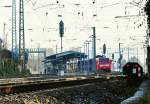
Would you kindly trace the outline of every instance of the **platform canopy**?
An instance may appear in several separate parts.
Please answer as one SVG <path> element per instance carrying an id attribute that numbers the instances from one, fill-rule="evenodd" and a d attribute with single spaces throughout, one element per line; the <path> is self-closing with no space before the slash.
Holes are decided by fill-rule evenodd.
<path id="1" fill-rule="evenodd" d="M 75 58 L 82 59 L 80 58 L 85 58 L 88 56 L 83 53 L 74 51 L 66 51 L 61 53 L 51 55 L 46 57 L 44 61 L 44 62 L 48 63 L 46 62 L 59 62 L 61 60 L 62 61 L 63 60 L 67 60 Z"/>

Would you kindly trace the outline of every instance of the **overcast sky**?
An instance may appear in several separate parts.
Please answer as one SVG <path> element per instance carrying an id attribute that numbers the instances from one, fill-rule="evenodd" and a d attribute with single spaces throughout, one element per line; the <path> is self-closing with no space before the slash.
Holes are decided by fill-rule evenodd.
<path id="1" fill-rule="evenodd" d="M 63 40 L 63 44 L 64 50 L 68 50 L 72 47 L 77 47 L 82 46 L 85 41 L 91 39 L 89 38 L 92 34 L 92 30 L 91 27 L 96 26 L 96 33 L 97 39 L 102 39 L 99 41 L 97 41 L 97 52 L 98 54 L 101 46 L 105 43 L 108 48 L 118 48 L 118 42 L 125 43 L 121 47 L 126 47 L 130 45 L 132 48 L 132 45 L 139 43 L 146 39 L 142 37 L 133 37 L 134 36 L 146 36 L 146 20 L 145 16 L 137 16 L 118 18 L 114 18 L 117 16 L 142 15 L 144 14 L 141 9 L 144 8 L 145 0 L 91 0 L 58 0 L 58 4 L 56 0 L 24 0 L 25 10 L 25 40 L 26 48 L 37 48 L 39 43 L 41 48 L 55 48 L 56 43 L 60 49 L 60 41 L 58 29 L 59 20 L 63 20 L 65 25 L 65 31 Z M 0 37 L 3 38 L 3 25 L 5 21 L 6 25 L 6 33 L 8 33 L 8 47 L 11 48 L 11 8 L 6 8 L 2 6 L 11 5 L 12 0 L 0 0 Z M 18 34 L 18 28 L 19 15 L 18 17 L 19 9 L 19 0 L 15 0 L 17 1 L 17 36 Z M 136 39 L 134 41 L 130 39 L 131 36 Z M 48 40 L 58 40 L 54 42 L 49 42 Z"/>

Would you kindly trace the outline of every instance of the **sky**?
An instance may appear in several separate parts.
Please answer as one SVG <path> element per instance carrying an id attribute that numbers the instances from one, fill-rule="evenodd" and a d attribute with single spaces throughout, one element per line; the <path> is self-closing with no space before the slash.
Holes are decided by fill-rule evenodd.
<path id="1" fill-rule="evenodd" d="M 116 52 L 118 49 L 118 43 L 124 43 L 120 46 L 124 48 L 131 47 L 131 48 L 136 47 L 143 47 L 140 43 L 145 41 L 146 31 L 147 25 L 146 20 L 146 16 L 137 16 L 140 15 L 144 15 L 143 9 L 146 0 L 85 0 L 29 0 L 24 0 L 25 10 L 25 42 L 26 48 L 38 48 L 36 47 L 45 48 L 53 48 L 55 51 L 55 47 L 57 44 L 60 49 L 60 39 L 58 29 L 59 20 L 63 20 L 65 27 L 65 31 L 63 39 L 63 51 L 68 50 L 73 47 L 83 47 L 84 42 L 87 40 L 91 40 L 90 36 L 93 34 L 92 27 L 96 27 L 97 47 L 97 54 L 101 53 L 101 49 L 105 42 L 107 49 Z M 11 18 L 12 14 L 11 8 L 2 7 L 8 5 L 12 5 L 12 0 L 0 0 L 0 36 L 3 40 L 3 27 L 4 21 L 6 24 L 6 33 L 8 33 L 8 41 L 7 39 L 8 48 L 11 49 Z M 17 38 L 19 33 L 18 31 L 19 27 L 19 0 L 16 0 L 17 6 Z M 115 18 L 118 16 L 124 16 L 119 18 Z M 143 53 L 143 50 L 139 51 Z"/>

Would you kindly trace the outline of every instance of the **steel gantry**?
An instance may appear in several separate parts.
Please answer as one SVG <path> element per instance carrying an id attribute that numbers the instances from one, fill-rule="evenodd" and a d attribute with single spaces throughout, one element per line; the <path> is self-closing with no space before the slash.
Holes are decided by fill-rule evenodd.
<path id="1" fill-rule="evenodd" d="M 19 59 L 21 63 L 22 69 L 25 69 L 25 41 L 24 26 L 24 4 L 23 0 L 20 0 L 19 9 Z"/>
<path id="2" fill-rule="evenodd" d="M 31 53 L 43 53 L 45 59 L 46 57 L 46 48 L 29 48 L 25 50 L 28 54 Z"/>
<path id="3" fill-rule="evenodd" d="M 24 51 L 28 54 L 28 55 L 34 53 L 32 54 L 37 53 L 39 53 L 37 54 L 42 53 L 44 57 L 43 61 L 46 57 L 46 48 L 29 48 Z M 38 69 L 40 65 L 40 64 L 41 63 L 36 64 L 38 65 Z M 45 63 L 44 65 L 44 69 L 46 69 Z M 39 60 L 39 57 L 38 58 Z"/>
<path id="4" fill-rule="evenodd" d="M 17 53 L 17 38 L 16 25 L 16 0 L 12 0 L 12 59 L 16 58 L 15 57 L 14 53 Z"/>

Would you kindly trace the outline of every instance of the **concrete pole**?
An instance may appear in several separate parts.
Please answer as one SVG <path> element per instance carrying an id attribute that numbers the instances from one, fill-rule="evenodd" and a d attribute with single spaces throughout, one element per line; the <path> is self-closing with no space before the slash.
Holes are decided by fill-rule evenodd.
<path id="1" fill-rule="evenodd" d="M 6 47 L 6 23 L 4 22 L 3 26 L 4 24 L 3 31 L 3 45 L 5 49 Z"/>
<path id="2" fill-rule="evenodd" d="M 87 57 L 89 60 L 89 42 L 87 42 L 87 53 L 88 57 Z"/>
<path id="3" fill-rule="evenodd" d="M 138 46 L 137 48 L 137 64 L 138 62 Z"/>
<path id="4" fill-rule="evenodd" d="M 84 61 L 83 64 L 84 62 L 83 69 L 85 72 L 85 58 L 83 58 Z M 84 49 L 84 53 L 86 56 L 86 50 L 85 45 L 83 45 Z"/>
<path id="5" fill-rule="evenodd" d="M 87 43 L 88 45 L 88 74 L 90 70 L 90 66 L 89 53 L 89 42 Z"/>
<path id="6" fill-rule="evenodd" d="M 119 43 L 119 70 L 121 70 L 121 59 L 120 61 L 121 55 L 121 51 L 120 47 L 121 43 Z"/>
<path id="7" fill-rule="evenodd" d="M 95 27 L 92 27 L 93 31 L 93 71 L 97 70 L 96 69 L 96 36 Z"/>
<path id="8" fill-rule="evenodd" d="M 87 56 L 88 52 L 87 54 L 88 50 L 87 47 L 87 43 L 83 43 L 85 44 L 85 53 Z"/>
<path id="9" fill-rule="evenodd" d="M 133 49 L 133 58 L 135 53 L 134 52 L 134 46 Z"/>
<path id="10" fill-rule="evenodd" d="M 143 47 L 144 49 L 144 71 L 145 69 L 146 59 L 145 56 L 146 58 L 145 53 L 145 47 Z"/>
<path id="11" fill-rule="evenodd" d="M 85 49 L 85 45 L 83 45 L 84 53 L 85 54 L 86 54 Z"/>
<path id="12" fill-rule="evenodd" d="M 82 50 L 82 47 L 79 47 L 79 52 L 83 51 Z"/>
<path id="13" fill-rule="evenodd" d="M 89 59 L 89 41 L 86 41 L 87 51 L 87 56 L 88 64 L 87 69 L 88 67 L 88 74 L 89 72 L 89 68 L 90 64 Z"/>
<path id="14" fill-rule="evenodd" d="M 58 47 L 57 49 L 57 43 L 56 46 L 56 53 L 57 55 L 57 51 Z"/>
<path id="15" fill-rule="evenodd" d="M 37 64 L 38 62 L 37 66 L 38 70 L 37 68 L 38 72 L 38 74 L 40 74 L 40 70 L 41 72 L 40 67 L 40 63 L 41 65 L 40 60 L 40 53 L 38 53 L 38 57 Z M 37 43 L 37 47 L 39 51 L 40 48 L 40 43 Z"/>
<path id="16" fill-rule="evenodd" d="M 63 51 L 62 40 L 62 36 L 61 39 L 61 54 Z"/>
<path id="17" fill-rule="evenodd" d="M 129 61 L 129 53 L 130 55 L 129 50 L 130 48 L 128 46 L 128 63 Z"/>
<path id="18" fill-rule="evenodd" d="M 149 78 L 150 76 L 150 46 L 148 44 L 147 49 L 147 61 L 148 73 Z"/>

